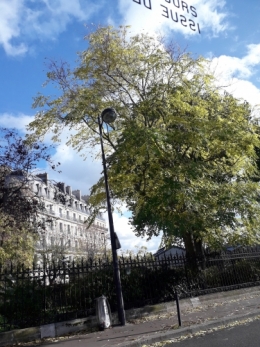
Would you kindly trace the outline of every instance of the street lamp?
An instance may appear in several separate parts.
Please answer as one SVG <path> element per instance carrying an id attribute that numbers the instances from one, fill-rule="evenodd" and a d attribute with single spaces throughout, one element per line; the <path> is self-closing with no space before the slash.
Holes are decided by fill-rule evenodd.
<path id="1" fill-rule="evenodd" d="M 105 233 L 101 233 L 102 237 L 103 235 L 104 245 L 105 259 L 106 260 L 107 259 L 106 252 L 106 234 Z"/>
<path id="2" fill-rule="evenodd" d="M 108 178 L 104 150 L 102 134 L 102 126 L 103 122 L 110 124 L 116 119 L 117 115 L 115 109 L 111 108 L 107 108 L 102 111 L 101 116 L 98 116 L 98 120 L 100 139 L 102 155 L 103 169 L 104 174 L 106 195 L 107 203 L 107 208 L 109 225 L 110 233 L 111 245 L 113 261 L 114 274 L 114 278 L 116 287 L 116 291 L 118 314 L 118 318 L 122 326 L 126 325 L 125 324 L 125 315 L 121 283 L 119 266 L 118 262 L 116 242 L 116 235 L 114 230 L 114 226 L 112 212 L 110 197 L 110 193 L 108 183 Z"/>

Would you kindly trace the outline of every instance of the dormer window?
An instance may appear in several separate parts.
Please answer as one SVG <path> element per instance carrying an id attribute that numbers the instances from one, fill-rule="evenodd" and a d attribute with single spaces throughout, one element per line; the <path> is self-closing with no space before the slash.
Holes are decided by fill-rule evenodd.
<path id="1" fill-rule="evenodd" d="M 38 184 L 36 184 L 36 186 L 37 194 L 40 195 L 42 191 L 42 187 Z"/>

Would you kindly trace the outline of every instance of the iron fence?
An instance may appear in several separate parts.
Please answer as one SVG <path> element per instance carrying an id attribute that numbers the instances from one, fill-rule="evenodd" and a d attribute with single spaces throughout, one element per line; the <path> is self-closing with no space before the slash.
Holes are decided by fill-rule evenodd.
<path id="1" fill-rule="evenodd" d="M 116 311 L 116 299 L 113 276 L 113 266 L 109 260 L 89 261 L 83 260 L 79 262 L 52 264 L 46 264 L 42 268 L 34 267 L 30 269 L 11 267 L 7 269 L 0 268 L 0 331 L 5 331 L 17 328 L 23 328 L 78 318 L 82 318 L 95 313 L 95 299 L 103 294 L 107 297 L 112 311 Z M 180 297 L 199 295 L 216 291 L 220 291 L 260 284 L 260 251 L 236 251 L 231 254 L 224 253 L 208 256 L 204 259 L 198 260 L 195 267 L 183 254 L 160 259 L 149 257 L 120 258 L 119 262 L 125 309 L 174 300 L 176 288 L 178 290 Z"/>

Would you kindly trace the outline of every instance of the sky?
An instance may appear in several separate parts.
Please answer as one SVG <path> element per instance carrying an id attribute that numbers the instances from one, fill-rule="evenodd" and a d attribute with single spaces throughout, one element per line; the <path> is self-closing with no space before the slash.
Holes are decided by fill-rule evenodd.
<path id="1" fill-rule="evenodd" d="M 201 55 L 212 60 L 212 70 L 217 77 L 219 85 L 224 86 L 236 97 L 244 99 L 253 105 L 260 104 L 260 19 L 260 0 L 185 0 L 65 0 L 0 0 L 0 126 L 15 128 L 22 134 L 26 134 L 26 125 L 33 120 L 36 111 L 32 107 L 33 98 L 39 92 L 44 92 L 43 84 L 46 79 L 47 63 L 49 59 L 68 62 L 72 67 L 76 65 L 77 53 L 87 48 L 87 42 L 83 39 L 93 25 L 130 25 L 132 33 L 146 32 L 152 35 L 159 32 L 196 56 Z M 83 161 L 81 156 L 65 145 L 67 133 L 64 133 L 60 142 L 53 153 L 53 160 L 61 162 L 61 173 L 51 172 L 51 178 L 57 181 L 62 181 L 85 194 L 99 178 L 102 171 L 101 162 L 90 159 Z M 158 249 L 161 237 L 153 238 L 149 241 L 135 236 L 128 223 L 129 214 L 123 207 L 122 214 L 114 213 L 114 222 L 123 250 L 132 249 L 136 246 L 146 246 L 151 253 Z"/>

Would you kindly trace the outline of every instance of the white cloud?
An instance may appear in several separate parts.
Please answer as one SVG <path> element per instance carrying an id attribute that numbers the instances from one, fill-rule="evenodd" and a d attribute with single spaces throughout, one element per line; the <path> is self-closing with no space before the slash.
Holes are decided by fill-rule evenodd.
<path id="1" fill-rule="evenodd" d="M 14 56 L 25 54 L 28 50 L 27 40 L 36 39 L 40 40 L 47 39 L 55 39 L 57 35 L 64 31 L 69 23 L 74 19 L 80 21 L 87 20 L 100 6 L 93 1 L 75 0 L 7 0 L 0 0 L 0 45 L 2 45 L 7 55 Z"/>
<path id="2" fill-rule="evenodd" d="M 247 46 L 247 52 L 244 56 L 240 58 L 232 56 L 221 55 L 220 57 L 213 58 L 211 64 L 211 69 L 216 77 L 218 85 L 225 86 L 225 88 L 228 92 L 232 93 L 235 97 L 240 98 L 247 100 L 250 104 L 254 105 L 259 104 L 260 98 L 260 90 L 249 80 L 258 70 L 260 66 L 260 44 L 251 44 Z"/>
<path id="3" fill-rule="evenodd" d="M 227 79 L 231 78 L 236 77 L 243 79 L 249 78 L 253 75 L 256 70 L 255 69 L 260 63 L 260 44 L 251 44 L 247 46 L 247 53 L 244 57 L 240 58 L 232 56 L 221 55 L 220 57 L 214 58 L 212 62 L 212 66 L 216 73 L 220 75 L 225 75 Z"/>
<path id="4" fill-rule="evenodd" d="M 155 253 L 157 250 L 159 246 L 161 240 L 161 236 L 155 237 L 154 236 L 151 240 L 147 241 L 146 238 L 136 237 L 133 231 L 133 230 L 129 224 L 129 220 L 126 216 L 118 214 L 119 213 L 113 213 L 113 215 L 114 227 L 120 241 L 122 247 L 121 251 L 134 250 L 136 249 L 136 246 L 140 248 L 140 247 L 145 246 L 149 252 Z M 104 216 L 108 227 L 108 218 L 106 213 Z"/>
<path id="5" fill-rule="evenodd" d="M 0 125 L 1 127 L 12 128 L 16 129 L 24 133 L 26 132 L 26 127 L 29 123 L 29 122 L 33 121 L 34 117 L 33 116 L 29 116 L 22 113 L 20 113 L 17 115 L 15 115 L 7 113 L 4 113 L 0 114 Z"/>
<path id="6" fill-rule="evenodd" d="M 245 64 L 249 64 L 251 66 L 259 65 L 260 61 L 260 44 L 251 44 L 247 46 L 248 49 L 248 53 L 243 59 L 245 63 Z"/>
<path id="7" fill-rule="evenodd" d="M 216 36 L 220 33 L 228 29 L 231 29 L 227 21 L 228 14 L 225 10 L 225 6 L 226 2 L 222 0 L 193 0 L 191 4 L 196 7 L 200 24 L 203 31 L 207 31 L 211 35 Z"/>
<path id="8" fill-rule="evenodd" d="M 61 173 L 56 172 L 51 170 L 47 168 L 46 169 L 52 179 L 57 182 L 63 182 L 71 186 L 73 190 L 81 189 L 83 195 L 89 194 L 89 190 L 92 185 L 97 182 L 101 175 L 102 169 L 101 162 L 96 160 L 89 159 L 85 160 L 75 151 L 69 147 L 63 142 L 56 147 L 55 153 L 52 157 L 54 164 L 59 162 L 61 163 L 58 169 Z"/>
<path id="9" fill-rule="evenodd" d="M 247 101 L 253 106 L 259 105 L 260 103 L 260 89 L 257 88 L 252 82 L 245 80 L 234 78 L 230 83 L 228 87 L 224 88 L 235 97 L 239 99 L 243 99 Z"/>
<path id="10" fill-rule="evenodd" d="M 209 0 L 186 0 L 185 2 L 180 0 L 140 0 L 141 5 L 137 0 L 119 0 L 119 9 L 125 24 L 132 26 L 132 32 L 139 32 L 142 30 L 151 34 L 158 31 L 166 31 L 170 30 L 180 32 L 186 36 L 198 34 L 199 30 L 211 36 L 215 36 L 224 31 L 230 28 L 227 19 L 227 13 L 225 10 L 225 1 Z M 195 23 L 194 27 L 191 21 Z M 187 3 L 187 9 L 185 6 Z"/>
<path id="11" fill-rule="evenodd" d="M 10 41 L 20 36 L 21 32 L 20 24 L 20 16 L 24 6 L 24 0 L 10 0 L 6 1 L 4 0 L 0 0 L 0 43 L 8 55 L 20 55 L 25 53 L 27 49 L 26 45 L 22 43 L 18 44 L 12 44 Z"/>

